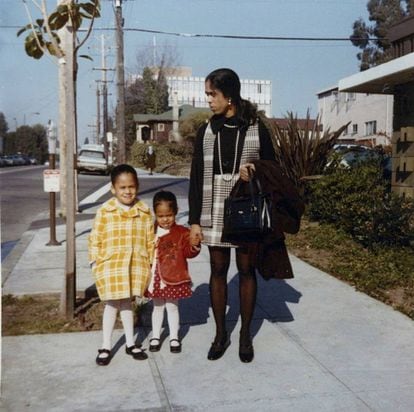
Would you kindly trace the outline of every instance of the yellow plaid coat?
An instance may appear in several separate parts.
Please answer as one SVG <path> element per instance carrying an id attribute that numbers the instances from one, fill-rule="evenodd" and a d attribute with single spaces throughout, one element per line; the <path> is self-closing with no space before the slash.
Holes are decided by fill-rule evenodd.
<path id="1" fill-rule="evenodd" d="M 144 202 L 139 201 L 126 212 L 118 206 L 116 198 L 111 198 L 100 207 L 94 220 L 92 231 L 88 239 L 89 261 L 97 263 L 92 268 L 98 293 L 101 300 L 110 300 L 128 298 L 135 296 L 141 296 L 147 288 L 151 274 L 151 266 L 154 250 L 154 234 L 153 217 L 149 208 Z"/>

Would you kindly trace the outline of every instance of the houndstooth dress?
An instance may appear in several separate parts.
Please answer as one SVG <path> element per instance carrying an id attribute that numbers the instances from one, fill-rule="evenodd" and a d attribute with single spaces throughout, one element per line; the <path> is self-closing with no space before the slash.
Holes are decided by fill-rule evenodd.
<path id="1" fill-rule="evenodd" d="M 200 224 L 203 234 L 203 243 L 208 246 L 231 247 L 237 247 L 237 245 L 227 242 L 221 241 L 223 227 L 224 211 L 224 201 L 229 196 L 232 189 L 239 178 L 239 173 L 231 174 L 232 173 L 218 174 L 213 174 L 213 158 L 214 148 L 218 137 L 213 132 L 209 123 L 204 134 L 203 147 L 204 158 L 203 197 L 202 208 L 200 220 Z M 257 124 L 250 126 L 246 132 L 242 146 L 240 160 L 239 165 L 247 163 L 260 158 L 260 145 L 258 125 Z M 234 150 L 235 155 L 237 150 Z"/>

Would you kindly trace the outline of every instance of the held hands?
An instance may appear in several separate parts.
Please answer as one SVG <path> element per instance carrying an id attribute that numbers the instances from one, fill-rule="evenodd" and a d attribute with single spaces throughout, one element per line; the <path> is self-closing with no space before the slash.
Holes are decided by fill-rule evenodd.
<path id="1" fill-rule="evenodd" d="M 249 181 L 252 175 L 255 171 L 255 165 L 252 163 L 244 163 L 246 164 L 241 165 L 239 169 L 240 178 L 244 181 L 247 182 Z"/>
<path id="2" fill-rule="evenodd" d="M 190 234 L 190 243 L 192 247 L 192 248 L 196 248 L 198 251 L 200 248 L 200 244 L 203 239 L 203 236 L 202 231 L 200 225 L 196 224 L 192 224 L 194 225 L 191 225 Z"/>

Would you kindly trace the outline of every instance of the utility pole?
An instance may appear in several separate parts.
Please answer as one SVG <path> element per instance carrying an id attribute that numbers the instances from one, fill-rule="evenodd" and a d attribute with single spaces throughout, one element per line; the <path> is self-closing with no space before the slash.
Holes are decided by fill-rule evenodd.
<path id="1" fill-rule="evenodd" d="M 115 0 L 116 33 L 117 47 L 117 89 L 118 93 L 116 113 L 116 122 L 117 144 L 117 164 L 126 163 L 125 127 L 125 96 L 124 63 L 123 34 L 122 0 Z"/>
<path id="2" fill-rule="evenodd" d="M 107 138 L 107 133 L 109 128 L 108 123 L 108 90 L 107 83 L 112 82 L 107 80 L 107 71 L 115 71 L 115 69 L 111 69 L 106 67 L 105 41 L 104 35 L 101 35 L 101 49 L 102 63 L 100 68 L 95 68 L 92 70 L 98 70 L 102 71 L 102 80 L 96 80 L 97 83 L 102 83 L 100 94 L 102 97 L 102 129 L 98 126 L 97 132 L 98 134 L 98 143 L 102 143 L 104 145 L 105 155 L 106 159 L 108 159 L 109 145 Z M 100 123 L 100 113 L 98 110 L 98 120 Z M 102 130 L 102 136 L 100 131 Z"/>
<path id="3" fill-rule="evenodd" d="M 60 302 L 60 311 L 68 319 L 72 319 L 74 315 L 76 296 L 76 259 L 75 226 L 76 201 L 75 188 L 75 132 L 76 119 L 75 106 L 74 73 L 75 61 L 74 49 L 75 33 L 71 26 L 67 25 L 61 29 L 60 36 L 64 56 L 59 61 L 59 79 L 60 83 L 59 98 L 60 111 L 59 128 L 62 137 L 62 144 L 64 156 L 60 160 L 65 166 L 66 174 L 64 180 L 64 189 L 66 196 L 66 252 L 64 282 Z"/>
<path id="4" fill-rule="evenodd" d="M 99 86 L 97 86 L 97 114 L 96 133 L 96 139 L 95 137 L 96 144 L 100 144 L 100 116 L 101 118 L 100 111 L 100 93 Z"/>
<path id="5" fill-rule="evenodd" d="M 107 83 L 106 70 L 106 66 L 105 43 L 105 38 L 103 34 L 101 37 L 101 45 L 102 67 L 102 83 L 103 105 L 103 136 L 102 140 L 104 147 L 105 158 L 108 163 L 108 143 L 107 138 L 108 124 L 107 120 L 108 116 L 107 109 L 108 111 L 107 104 L 107 88 L 106 81 Z"/>

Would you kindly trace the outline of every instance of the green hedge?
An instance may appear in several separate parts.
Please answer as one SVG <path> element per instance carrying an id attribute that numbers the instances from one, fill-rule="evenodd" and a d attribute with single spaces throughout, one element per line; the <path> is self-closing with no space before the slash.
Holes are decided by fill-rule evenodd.
<path id="1" fill-rule="evenodd" d="M 323 177 L 310 185 L 308 212 L 310 219 L 332 224 L 350 234 L 364 246 L 385 245 L 408 245 L 410 241 L 414 239 L 414 202 L 410 199 L 403 198 L 389 191 L 387 182 L 383 179 L 381 170 L 376 163 L 361 165 L 352 169 L 339 169 Z"/>

